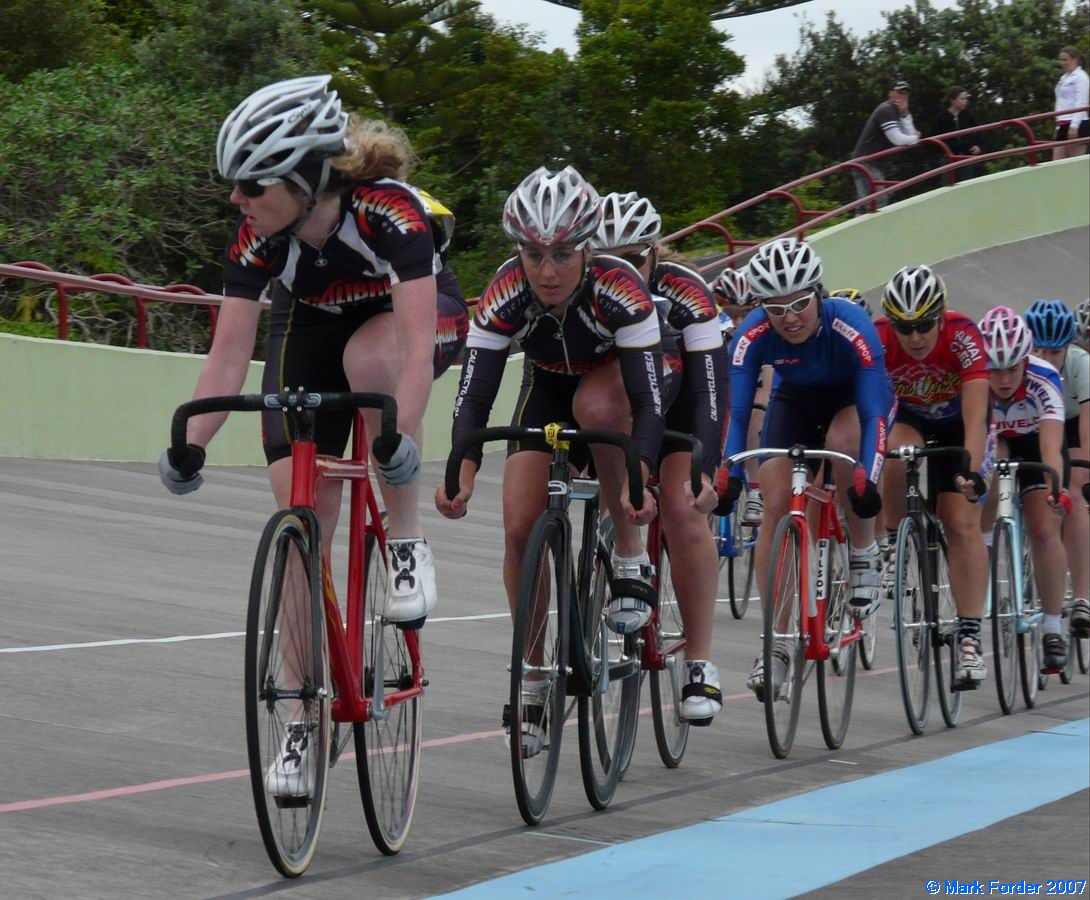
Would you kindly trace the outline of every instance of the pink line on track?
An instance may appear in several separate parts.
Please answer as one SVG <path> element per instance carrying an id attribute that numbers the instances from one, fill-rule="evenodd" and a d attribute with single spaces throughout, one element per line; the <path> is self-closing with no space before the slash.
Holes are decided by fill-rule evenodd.
<path id="1" fill-rule="evenodd" d="M 82 802 L 108 799 L 245 777 L 249 775 L 249 769 L 231 771 L 163 780 L 84 793 L 51 797 L 0 804 L 0 814 L 39 809 Z M 448 746 L 478 740 L 503 736 L 505 732 L 501 729 L 450 736 L 422 741 L 422 748 Z M 896 667 L 868 671 L 859 670 L 856 677 L 871 677 L 897 671 Z M 725 701 L 739 701 L 753 697 L 749 691 L 725 695 Z M 640 716 L 651 714 L 651 707 L 640 708 Z M 352 752 L 341 755 L 343 760 L 355 757 Z"/>

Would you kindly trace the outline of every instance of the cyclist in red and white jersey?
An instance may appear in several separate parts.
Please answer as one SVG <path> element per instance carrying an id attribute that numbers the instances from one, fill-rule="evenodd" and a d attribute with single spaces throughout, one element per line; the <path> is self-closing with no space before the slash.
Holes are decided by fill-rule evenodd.
<path id="1" fill-rule="evenodd" d="M 968 317 L 947 308 L 947 291 L 941 278 L 926 266 L 907 266 L 895 273 L 886 286 L 881 307 L 886 315 L 875 322 L 886 356 L 886 364 L 899 404 L 889 443 L 894 448 L 908 444 L 919 446 L 930 440 L 940 446 L 965 446 L 970 456 L 970 469 L 961 471 L 957 460 L 946 457 L 929 459 L 938 488 L 937 509 L 948 539 L 951 588 L 958 611 L 956 685 L 974 687 L 987 676 L 981 653 L 981 624 L 986 596 L 986 581 L 979 574 L 987 569 L 987 552 L 981 529 L 981 507 L 977 502 L 987 491 L 981 472 L 984 467 L 990 405 L 987 361 L 978 328 Z M 896 527 L 905 514 L 905 466 L 900 460 L 889 460 L 884 471 L 883 502 L 888 524 Z"/>
<path id="2" fill-rule="evenodd" d="M 721 308 L 720 318 L 727 345 L 733 339 L 736 328 L 746 316 L 756 308 L 759 302 L 750 290 L 749 283 L 744 270 L 728 268 L 722 271 L 712 284 L 712 289 Z M 759 462 L 754 458 L 745 463 L 746 487 L 745 503 L 741 511 L 742 525 L 757 526 L 763 521 L 764 505 L 758 475 Z M 747 436 L 746 450 L 757 447 L 764 420 L 764 413 L 770 397 L 773 378 L 771 367 L 765 367 L 759 379 Z M 721 495 L 726 491 L 728 472 L 724 467 L 717 475 L 717 491 Z M 729 512 L 729 504 L 721 503 L 717 512 L 724 514 Z"/>
<path id="3" fill-rule="evenodd" d="M 1031 354 L 1033 338 L 1023 319 L 1009 308 L 1000 306 L 990 311 L 979 324 L 990 369 L 993 425 L 999 438 L 997 452 L 1000 457 L 1043 462 L 1062 474 L 1065 470 L 1063 389 L 1059 373 L 1053 366 Z M 1035 576 L 1044 612 L 1042 643 L 1044 670 L 1058 670 L 1066 664 L 1066 646 L 1061 623 L 1068 560 L 1061 537 L 1061 517 L 1072 508 L 1066 488 L 1055 502 L 1042 473 L 1028 472 L 1017 475 L 1024 517 L 1032 549 Z M 994 491 L 989 499 L 989 515 L 994 509 Z"/>
<path id="4" fill-rule="evenodd" d="M 659 461 L 659 511 L 664 532 L 670 543 L 671 573 L 684 624 L 687 643 L 687 673 L 680 715 L 694 725 L 707 725 L 723 706 L 718 670 L 711 660 L 711 643 L 718 576 L 718 556 L 706 517 L 717 501 L 712 482 L 719 463 L 726 403 L 723 343 L 716 305 L 711 290 L 698 273 L 679 262 L 662 258 L 667 254 L 658 244 L 663 222 L 649 200 L 631 192 L 607 194 L 603 199 L 604 216 L 592 244 L 597 252 L 613 255 L 633 265 L 646 282 L 659 312 L 662 328 L 676 339 L 684 366 L 677 396 L 665 414 L 665 427 L 697 436 L 702 441 L 704 489 L 699 497 L 693 497 L 688 477 L 692 457 L 687 447 L 664 442 Z"/>
<path id="5" fill-rule="evenodd" d="M 1090 446 L 1090 354 L 1073 344 L 1077 331 L 1077 316 L 1060 300 L 1035 300 L 1026 313 L 1025 320 L 1034 338 L 1034 353 L 1060 371 L 1064 392 L 1065 442 L 1069 457 L 1086 460 Z M 1073 596 L 1070 624 L 1080 636 L 1090 635 L 1090 556 L 1086 550 L 1090 538 L 1090 512 L 1082 498 L 1088 474 L 1085 468 L 1072 468 L 1070 474 L 1071 493 L 1076 500 L 1073 510 L 1064 522 L 1063 535 L 1071 573 Z"/>

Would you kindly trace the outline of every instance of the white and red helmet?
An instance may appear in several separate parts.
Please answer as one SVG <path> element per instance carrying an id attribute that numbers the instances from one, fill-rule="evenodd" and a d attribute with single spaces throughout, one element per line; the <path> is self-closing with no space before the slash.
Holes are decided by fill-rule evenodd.
<path id="1" fill-rule="evenodd" d="M 984 349 L 990 365 L 991 369 L 1010 369 L 1029 356 L 1033 348 L 1032 334 L 1022 317 L 1006 306 L 998 306 L 989 311 L 980 321 L 978 326 L 983 338 Z"/>
<path id="2" fill-rule="evenodd" d="M 602 217 L 602 205 L 598 193 L 572 166 L 566 166 L 562 171 L 556 172 L 540 167 L 524 179 L 508 198 L 504 207 L 502 225 L 505 235 L 517 243 L 549 246 L 559 244 L 572 244 L 580 248 L 597 233 Z"/>
<path id="3" fill-rule="evenodd" d="M 613 192 L 602 198 L 603 216 L 593 241 L 594 248 L 605 250 L 639 244 L 651 244 L 661 235 L 662 219 L 648 199 L 642 198 L 634 191 L 623 194 Z"/>
<path id="4" fill-rule="evenodd" d="M 717 300 L 721 305 L 739 307 L 751 307 L 756 305 L 757 299 L 753 296 L 745 270 L 727 268 L 712 282 L 712 288 Z"/>

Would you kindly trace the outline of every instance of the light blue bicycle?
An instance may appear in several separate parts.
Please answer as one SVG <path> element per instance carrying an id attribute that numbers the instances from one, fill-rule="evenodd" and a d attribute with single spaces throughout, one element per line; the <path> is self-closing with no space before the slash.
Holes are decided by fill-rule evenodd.
<path id="1" fill-rule="evenodd" d="M 1019 681 L 1026 706 L 1032 708 L 1045 676 L 1041 675 L 1043 609 L 1035 586 L 1028 546 L 1023 539 L 1022 507 L 1016 485 L 1018 471 L 1040 471 L 1050 477 L 1054 497 L 1058 497 L 1060 481 L 1056 471 L 1043 463 L 1014 460 L 997 460 L 992 489 L 998 491 L 997 517 L 993 529 L 990 578 L 987 614 L 991 622 L 995 682 L 1001 708 L 1004 714 L 1012 713 Z"/>

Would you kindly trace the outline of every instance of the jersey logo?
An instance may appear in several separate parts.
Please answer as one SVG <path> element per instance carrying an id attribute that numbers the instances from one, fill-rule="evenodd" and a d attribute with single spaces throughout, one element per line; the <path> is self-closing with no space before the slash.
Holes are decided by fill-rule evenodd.
<path id="1" fill-rule="evenodd" d="M 950 345 L 950 351 L 957 356 L 962 369 L 969 369 L 976 362 L 982 359 L 982 355 L 979 344 L 972 335 L 964 331 L 956 332 Z"/>
<path id="2" fill-rule="evenodd" d="M 751 327 L 738 338 L 732 360 L 732 365 L 742 365 L 749 348 L 753 342 L 769 331 L 771 326 L 767 319 Z"/>
<path id="3" fill-rule="evenodd" d="M 715 311 L 705 286 L 691 278 L 667 272 L 658 277 L 657 287 L 668 301 L 679 306 L 689 314 L 694 322 L 711 319 Z"/>
<path id="4" fill-rule="evenodd" d="M 324 289 L 320 295 L 314 295 L 303 297 L 301 302 L 317 306 L 340 306 L 381 297 L 388 297 L 390 292 L 389 278 L 378 281 L 363 282 L 340 280 L 334 282 Z"/>
<path id="5" fill-rule="evenodd" d="M 353 202 L 361 229 L 369 234 L 373 233 L 367 220 L 367 215 L 374 215 L 383 219 L 404 235 L 415 232 L 429 232 L 430 227 L 423 213 L 413 201 L 412 195 L 401 189 L 363 188 L 357 190 L 353 196 Z"/>
<path id="6" fill-rule="evenodd" d="M 249 224 L 244 223 L 239 230 L 236 242 L 230 248 L 228 256 L 231 261 L 246 266 L 258 268 L 269 268 L 271 263 L 260 254 L 268 242 L 268 238 L 256 236 Z"/>
<path id="7" fill-rule="evenodd" d="M 873 353 L 862 334 L 843 320 L 835 317 L 832 324 L 832 329 L 847 339 L 853 346 L 863 365 L 868 368 L 874 364 Z"/>
<path id="8" fill-rule="evenodd" d="M 501 267 L 488 286 L 476 309 L 476 322 L 481 328 L 507 334 L 515 329 L 515 323 L 511 321 L 512 309 L 506 309 L 516 298 L 522 295 L 526 286 L 521 268 L 517 265 Z"/>
<path id="9" fill-rule="evenodd" d="M 623 310 L 635 317 L 653 308 L 649 295 L 642 285 L 633 279 L 628 272 L 621 268 L 615 268 L 606 271 L 596 279 L 597 295 L 595 307 L 597 311 L 602 311 L 603 301 L 615 303 Z"/>

